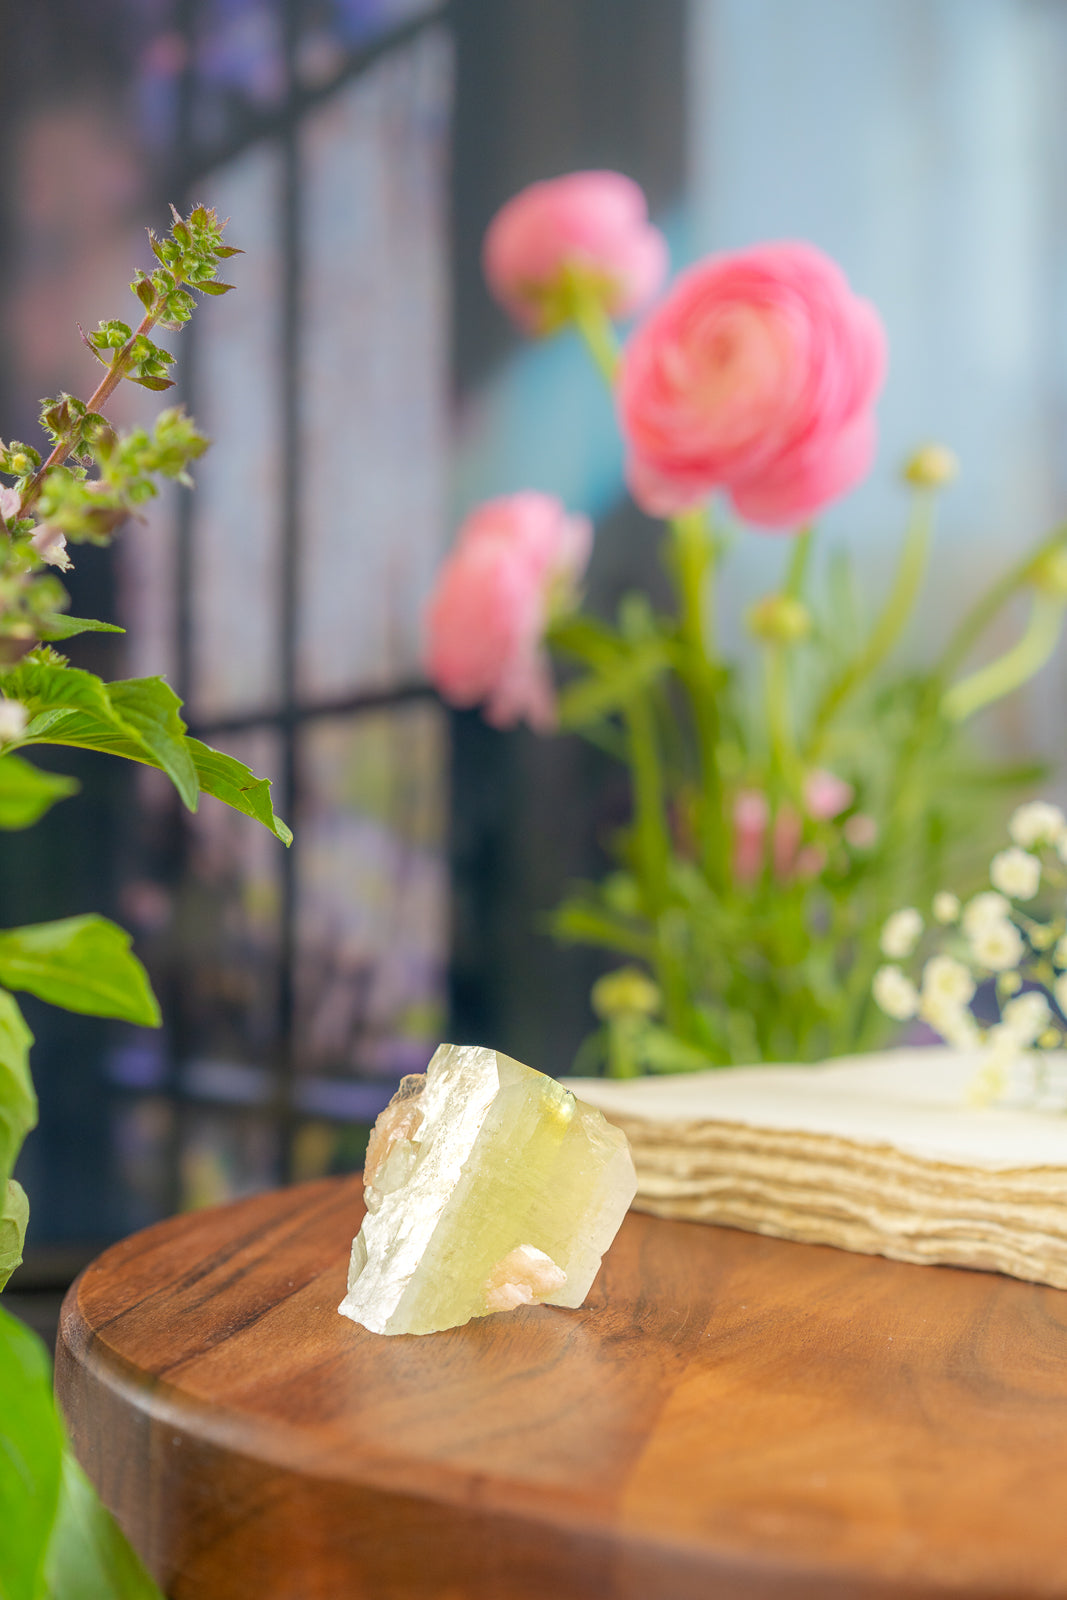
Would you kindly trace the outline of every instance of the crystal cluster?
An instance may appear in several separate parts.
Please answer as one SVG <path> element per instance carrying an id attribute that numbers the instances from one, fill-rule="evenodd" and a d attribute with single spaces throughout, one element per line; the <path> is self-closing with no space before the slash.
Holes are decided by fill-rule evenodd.
<path id="1" fill-rule="evenodd" d="M 365 1175 L 366 1217 L 353 1245 L 347 1293 L 338 1311 L 376 1333 L 430 1333 L 459 1325 L 475 1317 L 532 1303 L 580 1307 L 636 1191 L 636 1176 L 625 1135 L 558 1082 L 488 1048 L 441 1045 L 424 1075 L 406 1078 L 376 1124 L 368 1147 Z"/>

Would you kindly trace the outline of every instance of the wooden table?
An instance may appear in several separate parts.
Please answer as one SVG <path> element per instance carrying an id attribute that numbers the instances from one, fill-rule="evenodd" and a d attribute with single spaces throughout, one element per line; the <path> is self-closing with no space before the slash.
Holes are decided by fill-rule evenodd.
<path id="1" fill-rule="evenodd" d="M 56 1383 L 79 1457 L 174 1600 L 745 1600 L 893 1596 L 1067 1597 L 1067 1294 L 987 1274 L 906 1265 L 703 1226 L 629 1216 L 583 1311 L 529 1308 L 429 1337 L 375 1337 L 338 1316 L 350 1240 L 362 1216 L 360 1182 L 326 1180 L 167 1221 L 108 1249 L 70 1289 L 61 1324 Z"/>

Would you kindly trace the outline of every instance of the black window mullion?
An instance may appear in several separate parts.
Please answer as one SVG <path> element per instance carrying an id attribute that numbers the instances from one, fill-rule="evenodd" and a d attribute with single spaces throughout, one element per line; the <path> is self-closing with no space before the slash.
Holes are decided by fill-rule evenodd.
<path id="1" fill-rule="evenodd" d="M 283 136 L 283 189 L 279 216 L 283 267 L 281 322 L 282 356 L 282 509 L 280 581 L 282 744 L 281 798 L 287 820 L 295 821 L 299 779 L 297 747 L 298 728 L 297 633 L 299 619 L 300 393 L 300 349 L 301 231 L 299 123 L 294 113 L 299 91 L 297 72 L 300 0 L 282 0 L 283 9 L 287 112 Z M 299 829 L 294 827 L 294 840 L 284 854 L 281 883 L 278 1019 L 277 1102 L 280 1119 L 282 1176 L 289 1177 L 295 1128 L 293 1114 L 297 867 Z"/>

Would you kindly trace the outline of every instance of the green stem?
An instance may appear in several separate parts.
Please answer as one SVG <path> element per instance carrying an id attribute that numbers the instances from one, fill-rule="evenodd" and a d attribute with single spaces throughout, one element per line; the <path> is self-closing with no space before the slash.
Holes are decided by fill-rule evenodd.
<path id="1" fill-rule="evenodd" d="M 813 540 L 814 530 L 810 525 L 803 528 L 794 538 L 787 571 L 784 593 L 794 599 L 798 599 L 803 591 Z"/>
<path id="2" fill-rule="evenodd" d="M 671 844 L 663 778 L 651 705 L 647 697 L 643 695 L 632 698 L 626 712 L 633 786 L 635 854 L 634 864 L 642 892 L 643 908 L 653 934 L 652 966 L 664 997 L 666 1024 L 676 1031 L 683 1030 L 686 1007 L 686 987 L 683 974 L 663 940 L 663 917 L 669 904 Z"/>
<path id="3" fill-rule="evenodd" d="M 944 694 L 941 704 L 945 715 L 954 721 L 961 722 L 983 707 L 1007 695 L 1029 680 L 1050 658 L 1059 639 L 1064 610 L 1064 601 L 1061 597 L 1038 593 L 1034 597 L 1030 620 L 1021 638 L 1014 646 L 991 663 L 960 681 Z"/>
<path id="4" fill-rule="evenodd" d="M 961 621 L 934 670 L 934 675 L 943 681 L 951 676 L 961 665 L 1001 608 L 1032 580 L 1035 570 L 1067 542 L 1067 525 L 1061 525 L 1051 535 L 994 583 Z"/>
<path id="5" fill-rule="evenodd" d="M 714 547 L 709 528 L 706 507 L 681 513 L 669 521 L 673 536 L 680 604 L 681 635 L 687 647 L 701 660 L 709 664 L 714 661 L 714 648 L 710 630 L 711 612 L 711 588 L 714 572 Z"/>
<path id="6" fill-rule="evenodd" d="M 833 718 L 844 703 L 874 672 L 896 643 L 911 613 L 926 570 L 933 520 L 933 494 L 928 490 L 917 490 L 901 556 L 891 592 L 865 647 L 830 686 L 816 710 L 806 759 L 809 764 L 817 759 Z"/>
<path id="7" fill-rule="evenodd" d="M 671 518 L 675 577 L 679 596 L 680 674 L 690 697 L 696 734 L 700 769 L 702 859 L 710 883 L 720 886 L 724 876 L 725 832 L 722 811 L 722 789 L 718 764 L 719 727 L 718 680 L 712 622 L 712 588 L 714 576 L 715 546 L 704 507 Z"/>
<path id="8" fill-rule="evenodd" d="M 118 385 L 127 374 L 131 365 L 131 354 L 137 340 L 153 329 L 161 313 L 163 296 L 157 292 L 155 301 L 127 342 L 116 352 L 103 378 L 86 403 L 86 411 L 99 413 Z M 38 498 L 46 476 L 50 468 L 66 460 L 71 453 L 73 434 L 68 434 L 56 444 L 47 458 L 26 485 L 21 498 L 17 514 L 21 518 L 29 513 Z"/>
<path id="9" fill-rule="evenodd" d="M 609 389 L 613 387 L 619 359 L 619 343 L 613 324 L 605 312 L 601 299 L 575 286 L 571 302 L 571 313 L 576 326 Z"/>
<path id="10" fill-rule="evenodd" d="M 772 772 L 778 781 L 773 787 L 782 787 L 791 798 L 797 798 L 799 791 L 798 757 L 793 736 L 790 709 L 786 650 L 781 645 L 771 644 L 764 651 L 765 698 L 772 768 Z"/>
<path id="11" fill-rule="evenodd" d="M 664 786 L 652 711 L 646 695 L 635 695 L 627 707 L 626 718 L 633 783 L 635 853 L 646 913 L 654 923 L 667 904 L 670 842 L 666 818 Z"/>

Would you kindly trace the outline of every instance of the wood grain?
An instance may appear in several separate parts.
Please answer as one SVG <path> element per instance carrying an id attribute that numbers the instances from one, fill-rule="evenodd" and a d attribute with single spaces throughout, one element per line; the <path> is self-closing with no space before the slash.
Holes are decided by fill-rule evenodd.
<path id="1" fill-rule="evenodd" d="M 923 1268 L 703 1226 L 630 1214 L 582 1311 L 528 1308 L 429 1337 L 375 1337 L 338 1316 L 350 1240 L 363 1214 L 359 1180 L 328 1180 L 164 1222 L 106 1251 L 71 1288 L 61 1322 L 56 1385 L 79 1457 L 174 1600 L 753 1600 L 842 1600 L 846 1597 L 1067 1598 L 1067 1293 L 955 1268 Z"/>

